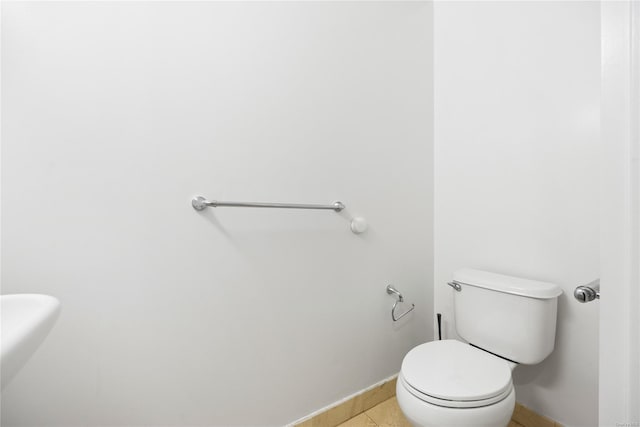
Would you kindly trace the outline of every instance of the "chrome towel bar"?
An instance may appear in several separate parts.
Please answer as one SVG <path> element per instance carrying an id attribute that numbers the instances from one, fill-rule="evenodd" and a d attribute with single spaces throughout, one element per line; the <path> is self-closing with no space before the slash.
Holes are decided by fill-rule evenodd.
<path id="1" fill-rule="evenodd" d="M 310 204 L 277 203 L 247 202 L 213 201 L 208 200 L 202 196 L 195 196 L 192 200 L 192 204 L 193 208 L 199 211 L 203 210 L 208 207 L 241 207 L 264 208 L 304 209 L 332 210 L 336 212 L 342 211 L 346 206 L 340 201 L 337 201 L 330 205 Z"/>

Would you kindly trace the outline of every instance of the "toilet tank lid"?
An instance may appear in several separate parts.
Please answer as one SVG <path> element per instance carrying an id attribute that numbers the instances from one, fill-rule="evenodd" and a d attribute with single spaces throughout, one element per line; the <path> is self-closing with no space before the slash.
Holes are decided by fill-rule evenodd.
<path id="1" fill-rule="evenodd" d="M 548 299 L 555 298 L 562 294 L 562 289 L 556 284 L 504 275 L 485 271 L 467 268 L 463 268 L 454 272 L 453 276 L 453 280 L 462 284 L 488 289 L 500 292 L 540 299 Z"/>

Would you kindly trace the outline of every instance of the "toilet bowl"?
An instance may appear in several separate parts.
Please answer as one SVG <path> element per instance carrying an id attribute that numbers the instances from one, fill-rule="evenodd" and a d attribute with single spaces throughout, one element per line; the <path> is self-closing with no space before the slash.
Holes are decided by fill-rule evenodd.
<path id="1" fill-rule="evenodd" d="M 562 292 L 558 285 L 471 269 L 462 269 L 455 272 L 451 283 L 456 333 L 469 344 L 456 340 L 435 341 L 419 345 L 408 352 L 403 361 L 396 387 L 397 400 L 402 411 L 415 427 L 479 426 L 484 427 L 507 427 L 515 406 L 516 398 L 511 373 L 518 364 L 538 364 L 554 350 L 556 326 L 557 298 Z"/>
<path id="2" fill-rule="evenodd" d="M 512 368 L 517 365 L 456 340 L 445 340 L 423 344 L 411 350 L 405 357 L 398 379 L 396 389 L 397 400 L 402 411 L 413 425 L 422 427 L 467 426 L 504 427 L 508 425 L 515 405 L 515 393 L 511 376 Z"/>

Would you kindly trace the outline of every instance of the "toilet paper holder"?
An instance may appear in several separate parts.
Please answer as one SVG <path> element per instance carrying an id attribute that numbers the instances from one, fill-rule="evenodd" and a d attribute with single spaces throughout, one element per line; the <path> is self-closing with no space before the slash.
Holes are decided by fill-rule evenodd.
<path id="1" fill-rule="evenodd" d="M 392 285 L 390 283 L 386 288 L 387 294 L 391 295 L 395 295 L 397 299 L 394 303 L 391 312 L 391 317 L 394 322 L 399 320 L 405 316 L 409 313 L 414 310 L 415 304 L 412 303 L 410 308 L 404 312 L 397 316 L 396 316 L 395 312 L 397 307 L 399 303 L 403 303 L 404 301 L 403 295 Z"/>

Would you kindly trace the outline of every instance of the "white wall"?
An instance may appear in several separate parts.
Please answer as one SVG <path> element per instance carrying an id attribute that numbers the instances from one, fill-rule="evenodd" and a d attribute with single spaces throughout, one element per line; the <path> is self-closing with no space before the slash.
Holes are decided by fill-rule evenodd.
<path id="1" fill-rule="evenodd" d="M 432 300 L 432 79 L 431 6 L 427 3 L 76 3 L 3 3 L 2 26 L 2 293 L 39 292 L 59 297 L 63 312 L 50 337 L 2 395 L 2 426 L 193 425 L 282 425 L 398 372 L 401 359 L 412 346 L 431 338 Z M 324 203 L 339 199 L 347 205 L 347 212 L 224 209 L 197 214 L 189 204 L 193 194 L 223 199 Z M 392 281 L 418 308 L 402 325 L 392 325 L 389 310 L 393 300 L 384 290 Z M 361 214 L 372 224 L 369 232 L 357 237 L 347 229 L 351 214 Z"/>
<path id="2" fill-rule="evenodd" d="M 446 284 L 455 269 L 466 266 L 558 283 L 566 291 L 559 301 L 557 341 L 554 353 L 539 366 L 519 366 L 514 373 L 518 401 L 564 424 L 577 426 L 598 425 L 598 303 L 580 305 L 572 297 L 574 287 L 599 277 L 599 219 L 598 215 L 599 161 L 600 20 L 598 2 L 438 2 L 434 8 L 435 246 L 435 312 L 442 312 L 446 321 L 446 335 L 453 336 L 451 290 Z"/>
<path id="3" fill-rule="evenodd" d="M 640 305 L 640 114 L 640 40 L 637 36 L 640 26 L 640 4 L 633 0 L 601 3 L 602 47 L 601 168 L 602 172 L 601 193 L 601 287 L 602 293 L 600 317 L 599 392 L 599 426 L 634 425 L 640 424 L 640 314 L 637 309 Z"/>

